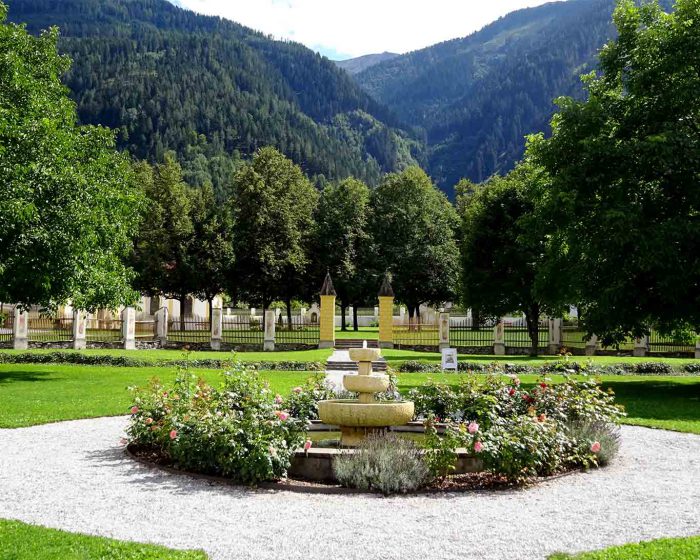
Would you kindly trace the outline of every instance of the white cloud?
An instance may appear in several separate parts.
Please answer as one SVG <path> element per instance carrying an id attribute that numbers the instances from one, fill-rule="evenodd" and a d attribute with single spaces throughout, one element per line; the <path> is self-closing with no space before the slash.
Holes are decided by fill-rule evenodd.
<path id="1" fill-rule="evenodd" d="M 179 0 L 179 5 L 205 14 L 222 16 L 279 38 L 292 39 L 327 54 L 347 57 L 386 51 L 403 53 L 453 38 L 466 36 L 507 13 L 521 8 L 543 4 L 542 0 L 273 0 Z"/>

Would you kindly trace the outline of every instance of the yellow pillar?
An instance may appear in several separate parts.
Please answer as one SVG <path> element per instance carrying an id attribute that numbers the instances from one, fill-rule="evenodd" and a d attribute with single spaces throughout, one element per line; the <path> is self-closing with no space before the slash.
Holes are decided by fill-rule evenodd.
<path id="1" fill-rule="evenodd" d="M 394 294 L 388 274 L 385 276 L 379 292 L 379 348 L 393 348 L 393 314 Z"/>
<path id="2" fill-rule="evenodd" d="M 329 273 L 327 273 L 320 294 L 321 303 L 320 308 L 320 327 L 319 348 L 333 348 L 335 345 L 335 307 L 336 293 L 333 286 L 331 278 Z"/>

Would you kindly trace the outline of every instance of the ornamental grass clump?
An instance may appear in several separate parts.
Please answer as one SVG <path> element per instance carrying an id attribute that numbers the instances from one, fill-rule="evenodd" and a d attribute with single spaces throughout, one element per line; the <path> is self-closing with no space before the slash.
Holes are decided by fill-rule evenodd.
<path id="1" fill-rule="evenodd" d="M 131 419 L 127 431 L 129 443 L 137 449 L 150 452 L 184 470 L 227 477 L 239 482 L 253 484 L 285 476 L 295 449 L 302 446 L 305 438 L 306 422 L 291 415 L 285 410 L 256 372 L 247 370 L 239 365 L 226 372 L 220 386 L 214 388 L 185 370 L 180 373 L 172 386 L 166 387 L 154 379 L 146 388 L 134 390 L 134 403 L 131 409 Z"/>
<path id="2" fill-rule="evenodd" d="M 340 454 L 333 462 L 333 470 L 338 482 L 347 487 L 375 491 L 386 495 L 411 492 L 419 489 L 430 483 L 431 477 L 423 453 L 413 441 L 389 433 L 369 436 L 353 453 Z"/>

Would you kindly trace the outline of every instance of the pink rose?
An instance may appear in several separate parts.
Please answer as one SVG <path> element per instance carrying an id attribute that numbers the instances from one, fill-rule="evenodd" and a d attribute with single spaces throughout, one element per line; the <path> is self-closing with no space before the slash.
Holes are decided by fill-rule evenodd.
<path id="1" fill-rule="evenodd" d="M 275 413 L 281 422 L 282 421 L 286 421 L 289 417 L 289 416 L 286 412 L 282 411 L 276 411 Z"/>
<path id="2" fill-rule="evenodd" d="M 177 438 L 178 434 L 177 430 L 171 430 L 169 434 L 171 440 L 173 440 Z"/>
<path id="3" fill-rule="evenodd" d="M 596 453 L 597 453 L 601 450 L 601 446 L 600 442 L 596 441 L 594 442 L 593 442 L 590 448 L 591 452 Z"/>
<path id="4" fill-rule="evenodd" d="M 272 446 L 269 446 L 268 450 L 271 457 L 276 457 L 277 455 L 276 449 Z"/>
<path id="5" fill-rule="evenodd" d="M 545 422 L 546 418 L 546 415 L 543 413 L 538 416 L 538 421 L 541 422 Z"/>
<path id="6" fill-rule="evenodd" d="M 140 409 L 136 406 L 132 406 L 131 410 L 131 414 L 137 414 L 139 410 Z"/>
<path id="7" fill-rule="evenodd" d="M 308 451 L 312 446 L 312 441 L 310 440 L 306 440 L 303 447 L 305 451 Z"/>
<path id="8" fill-rule="evenodd" d="M 145 421 L 146 424 L 149 425 L 153 423 L 153 419 L 149 417 Z"/>
<path id="9" fill-rule="evenodd" d="M 295 387 L 293 390 L 294 393 L 297 394 L 301 393 L 303 391 L 302 387 Z"/>
<path id="10" fill-rule="evenodd" d="M 483 449 L 483 446 L 481 442 L 480 441 L 476 441 L 474 445 L 474 450 L 476 453 L 480 453 Z"/>
<path id="11" fill-rule="evenodd" d="M 282 399 L 281 395 L 277 394 L 274 400 L 276 404 L 281 404 L 283 401 L 283 397 Z"/>
<path id="12" fill-rule="evenodd" d="M 479 429 L 479 424 L 475 422 L 471 422 L 468 426 L 468 432 L 471 434 L 475 434 Z"/>

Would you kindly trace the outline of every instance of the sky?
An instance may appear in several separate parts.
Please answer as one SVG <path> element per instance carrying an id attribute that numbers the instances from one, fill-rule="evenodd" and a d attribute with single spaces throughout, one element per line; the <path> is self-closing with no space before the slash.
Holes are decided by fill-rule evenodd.
<path id="1" fill-rule="evenodd" d="M 504 15 L 518 9 L 544 4 L 544 0 L 171 0 L 176 4 L 203 14 L 222 16 L 280 39 L 290 39 L 301 43 L 335 60 L 339 60 L 384 51 L 402 53 L 418 49 L 446 40 L 466 36 Z"/>

